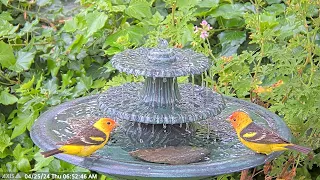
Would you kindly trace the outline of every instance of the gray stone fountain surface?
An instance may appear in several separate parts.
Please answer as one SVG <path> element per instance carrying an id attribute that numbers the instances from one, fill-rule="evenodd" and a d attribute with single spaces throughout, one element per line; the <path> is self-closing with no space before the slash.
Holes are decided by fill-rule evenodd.
<path id="1" fill-rule="evenodd" d="M 179 86 L 179 90 L 182 96 L 177 103 L 170 102 L 170 105 L 157 106 L 156 101 L 152 101 L 149 103 L 145 103 L 142 98 L 141 93 L 143 89 L 143 83 L 129 83 L 116 87 L 110 88 L 110 90 L 100 96 L 99 99 L 100 106 L 109 117 L 117 118 L 145 123 L 160 124 L 173 124 L 191 122 L 206 119 L 214 116 L 220 113 L 225 107 L 222 96 L 214 92 L 208 88 L 190 84 L 183 84 Z"/>
<path id="2" fill-rule="evenodd" d="M 111 61 L 112 65 L 120 71 L 131 74 L 145 76 L 146 78 L 145 83 L 128 83 L 121 86 L 111 88 L 105 93 L 100 96 L 98 100 L 101 110 L 111 117 L 116 119 L 120 119 L 151 124 L 174 124 L 190 122 L 206 119 L 218 115 L 225 107 L 222 96 L 214 92 L 210 89 L 192 84 L 185 84 L 178 86 L 176 77 L 192 74 L 199 74 L 210 68 L 210 60 L 203 55 L 190 50 L 185 50 L 167 47 L 167 41 L 161 39 L 157 48 L 140 48 L 133 50 L 127 50 L 114 56 Z"/>
<path id="3" fill-rule="evenodd" d="M 188 50 L 173 48 L 175 49 L 165 49 L 165 47 L 161 47 L 165 50 L 158 48 L 156 52 L 154 48 L 146 48 L 142 47 L 134 50 L 130 49 L 118 54 L 113 57 L 112 65 L 120 71 L 125 72 L 129 74 L 138 75 L 149 77 L 175 77 L 184 76 L 192 74 L 199 74 L 205 71 L 210 66 L 210 62 L 207 57 L 201 54 L 196 53 L 188 48 Z M 149 54 L 145 52 L 150 52 Z M 163 53 L 164 55 L 160 54 Z"/>
<path id="4" fill-rule="evenodd" d="M 187 83 L 178 85 L 176 77 L 191 74 L 199 74 L 209 68 L 210 60 L 204 56 L 189 50 L 167 48 L 167 42 L 161 40 L 158 48 L 139 48 L 135 50 L 127 50 L 114 56 L 111 63 L 121 71 L 137 75 L 142 75 L 146 77 L 145 83 L 129 83 L 116 87 L 111 88 L 106 92 L 98 95 L 81 98 L 62 104 L 48 111 L 39 117 L 32 128 L 31 135 L 34 142 L 41 148 L 45 150 L 56 148 L 56 143 L 67 139 L 75 134 L 87 125 L 92 123 L 100 117 L 107 116 L 116 120 L 121 125 L 112 133 L 112 137 L 107 146 L 97 152 L 103 157 L 86 168 L 108 174 L 130 177 L 183 178 L 202 177 L 233 172 L 263 164 L 265 160 L 275 158 L 280 152 L 266 156 L 254 153 L 243 146 L 238 140 L 230 124 L 224 120 L 233 112 L 240 109 L 247 112 L 257 123 L 275 130 L 283 137 L 290 140 L 291 135 L 285 124 L 278 116 L 259 106 L 245 101 L 220 95 L 208 88 Z M 173 146 L 186 146 L 205 147 L 210 150 L 210 156 L 206 161 L 185 165 L 178 165 L 172 166 L 141 161 L 130 156 L 128 152 L 139 149 Z M 81 166 L 88 159 L 61 154 L 56 157 Z"/>

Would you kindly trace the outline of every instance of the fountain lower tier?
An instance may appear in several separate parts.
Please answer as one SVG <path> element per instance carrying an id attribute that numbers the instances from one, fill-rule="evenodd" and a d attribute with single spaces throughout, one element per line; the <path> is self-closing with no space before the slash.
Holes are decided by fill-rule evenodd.
<path id="1" fill-rule="evenodd" d="M 120 120 L 120 128 L 116 129 L 107 145 L 96 153 L 104 158 L 102 158 L 94 162 L 88 158 L 84 158 L 62 154 L 56 155 L 55 157 L 79 166 L 83 166 L 91 170 L 119 177 L 145 179 L 181 178 L 179 179 L 200 178 L 221 174 L 229 173 L 246 169 L 260 165 L 278 156 L 281 152 L 274 153 L 268 156 L 254 153 L 242 145 L 238 140 L 230 124 L 224 120 L 234 111 L 240 109 L 249 113 L 256 123 L 274 130 L 287 140 L 291 140 L 291 135 L 289 130 L 283 121 L 276 115 L 262 107 L 242 100 L 224 96 L 226 107 L 214 118 L 192 123 L 183 123 L 181 128 L 188 131 L 192 125 L 192 136 L 189 136 L 190 141 L 184 142 L 191 146 L 200 147 L 205 147 L 211 151 L 210 158 L 206 161 L 184 165 L 167 165 L 144 162 L 131 157 L 127 151 L 137 148 L 140 144 L 148 143 L 138 136 L 141 127 L 141 132 L 148 131 L 152 136 L 152 125 L 148 127 L 144 127 L 143 123 L 132 122 L 132 126 L 124 120 Z M 100 110 L 98 100 L 98 95 L 80 98 L 62 104 L 49 110 L 40 116 L 34 124 L 30 133 L 35 144 L 44 150 L 48 150 L 57 148 L 56 143 L 63 141 L 74 135 L 78 131 L 87 124 L 92 124 L 96 117 L 100 117 L 104 115 Z M 157 139 L 156 131 L 169 131 L 168 125 L 155 125 L 154 135 Z M 131 132 L 130 127 L 135 130 L 131 131 L 135 134 L 130 137 L 126 132 Z M 180 124 L 176 124 L 175 127 L 180 127 Z"/>
<path id="2" fill-rule="evenodd" d="M 164 82 L 164 78 L 147 78 L 146 83 L 127 83 L 123 85 L 115 87 L 111 87 L 107 92 L 100 95 L 98 99 L 99 106 L 102 112 L 109 117 L 116 119 L 121 119 L 138 122 L 152 124 L 176 124 L 192 122 L 201 120 L 216 116 L 225 108 L 225 103 L 222 95 L 215 92 L 208 88 L 187 83 L 188 84 L 178 84 L 174 78 L 167 78 Z"/>

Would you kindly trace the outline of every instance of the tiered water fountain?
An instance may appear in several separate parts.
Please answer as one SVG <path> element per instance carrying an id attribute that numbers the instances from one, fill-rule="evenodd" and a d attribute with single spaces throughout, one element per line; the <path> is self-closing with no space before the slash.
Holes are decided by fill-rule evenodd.
<path id="1" fill-rule="evenodd" d="M 214 175 L 233 172 L 263 164 L 267 160 L 273 159 L 281 153 L 274 153 L 268 156 L 256 154 L 244 147 L 238 140 L 230 125 L 224 120 L 234 111 L 240 109 L 248 112 L 257 123 L 272 128 L 289 141 L 291 135 L 287 127 L 279 117 L 267 110 L 257 105 L 234 98 L 223 96 L 206 87 L 190 84 L 178 84 L 176 77 L 196 74 L 200 74 L 210 68 L 210 60 L 204 56 L 191 50 L 168 48 L 166 41 L 161 40 L 157 48 L 139 48 L 132 50 L 127 50 L 114 56 L 111 61 L 113 66 L 120 71 L 135 75 L 145 76 L 145 83 L 127 83 L 117 87 L 110 88 L 107 92 L 97 95 L 81 98 L 64 103 L 42 114 L 35 123 L 31 131 L 31 136 L 33 140 L 41 149 L 46 150 L 56 148 L 56 143 L 65 140 L 79 131 L 84 125 L 92 124 L 97 117 L 106 116 L 113 118 L 120 123 L 120 127 L 113 133 L 110 143 L 98 152 L 103 158 L 86 167 L 92 170 L 107 174 L 129 178 L 135 177 L 139 179 L 147 177 L 160 178 L 201 178 Z M 169 165 L 152 163 L 139 160 L 130 156 L 128 152 L 134 150 L 146 148 L 151 148 L 186 145 L 196 147 L 204 147 L 210 150 L 210 157 L 205 161 L 182 165 Z M 83 167 L 86 158 L 60 154 L 55 157 Z"/>

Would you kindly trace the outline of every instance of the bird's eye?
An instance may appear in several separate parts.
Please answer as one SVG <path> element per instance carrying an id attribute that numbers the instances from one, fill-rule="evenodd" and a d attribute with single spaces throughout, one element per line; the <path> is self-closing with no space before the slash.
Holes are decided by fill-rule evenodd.
<path id="1" fill-rule="evenodd" d="M 112 123 L 108 122 L 106 123 L 109 125 Z"/>
<path id="2" fill-rule="evenodd" d="M 235 122 L 237 120 L 235 119 L 231 119 Z"/>

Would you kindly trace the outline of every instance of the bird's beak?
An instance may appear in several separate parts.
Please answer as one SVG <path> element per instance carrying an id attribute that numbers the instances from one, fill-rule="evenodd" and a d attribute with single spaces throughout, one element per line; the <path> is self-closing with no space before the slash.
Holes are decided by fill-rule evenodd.
<path id="1" fill-rule="evenodd" d="M 231 118 L 231 115 L 225 119 L 225 121 L 230 122 Z"/>
<path id="2" fill-rule="evenodd" d="M 115 127 L 118 127 L 119 125 L 119 123 L 115 123 Z"/>

